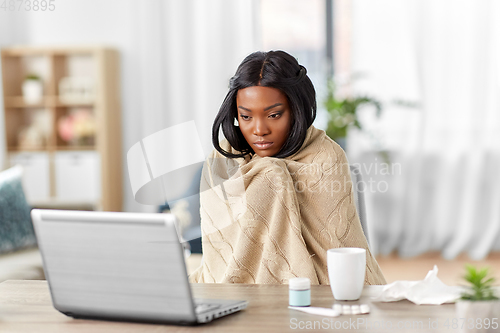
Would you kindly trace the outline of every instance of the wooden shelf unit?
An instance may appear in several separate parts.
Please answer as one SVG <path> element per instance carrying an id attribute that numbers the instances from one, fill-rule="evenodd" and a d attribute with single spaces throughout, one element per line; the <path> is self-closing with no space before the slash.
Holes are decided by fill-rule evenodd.
<path id="1" fill-rule="evenodd" d="M 12 108 L 29 108 L 52 107 L 88 107 L 90 108 L 96 105 L 93 103 L 84 102 L 72 103 L 65 103 L 60 101 L 57 96 L 44 96 L 42 100 L 38 103 L 34 104 L 29 104 L 25 102 L 22 96 L 6 96 L 4 103 L 5 107 Z"/>
<path id="2" fill-rule="evenodd" d="M 122 211 L 122 165 L 119 56 L 117 51 L 107 47 L 30 47 L 20 46 L 1 49 L 5 135 L 7 150 L 6 167 L 19 162 L 19 156 L 29 159 L 31 153 L 33 158 L 42 157 L 44 168 L 39 177 L 48 177 L 48 189 L 45 195 L 39 194 L 29 202 L 32 204 L 50 202 L 50 207 L 92 206 L 99 210 Z M 58 134 L 58 120 L 69 113 L 75 108 L 89 109 L 95 118 L 96 132 L 94 143 L 80 146 L 67 143 Z M 90 102 L 65 103 L 59 99 L 59 82 L 65 76 L 82 76 L 83 71 L 83 76 L 90 77 L 94 83 L 95 99 Z M 42 146 L 28 147 L 19 145 L 19 133 L 28 126 L 35 113 L 43 113 L 49 124 L 45 141 Z M 35 104 L 25 103 L 22 92 L 22 85 L 25 77 L 33 72 L 29 67 L 30 60 L 38 63 L 44 73 L 35 73 L 43 78 L 43 98 Z M 75 197 L 87 185 L 82 183 L 82 189 L 78 185 L 78 171 L 95 175 L 99 190 L 85 199 L 77 199 L 60 193 L 75 193 Z M 98 165 L 97 171 L 89 171 L 84 164 L 80 169 L 75 168 L 75 174 L 71 174 L 71 159 L 76 160 L 89 157 L 93 159 L 89 165 Z M 27 192 L 31 186 L 37 188 L 35 171 L 31 170 L 31 179 L 24 179 Z M 72 73 L 71 67 L 77 59 L 85 64 L 79 74 Z M 64 168 L 58 165 L 60 159 L 65 164 Z M 65 173 L 60 177 L 60 172 L 64 169 Z"/>

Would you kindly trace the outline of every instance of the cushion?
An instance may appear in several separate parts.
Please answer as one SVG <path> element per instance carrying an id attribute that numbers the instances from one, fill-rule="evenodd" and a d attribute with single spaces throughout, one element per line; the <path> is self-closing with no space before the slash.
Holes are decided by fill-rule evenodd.
<path id="1" fill-rule="evenodd" d="M 18 166 L 0 172 L 0 253 L 10 252 L 18 249 L 36 246 L 36 240 L 30 214 L 30 208 L 27 202 L 23 191 L 22 182 L 22 167 Z"/>

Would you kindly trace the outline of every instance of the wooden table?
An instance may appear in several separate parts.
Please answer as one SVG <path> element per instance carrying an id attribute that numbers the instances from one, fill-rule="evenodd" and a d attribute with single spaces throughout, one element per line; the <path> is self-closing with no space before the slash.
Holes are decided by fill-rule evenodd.
<path id="1" fill-rule="evenodd" d="M 0 332 L 5 333 L 39 332 L 62 333 L 80 332 L 84 333 L 91 332 L 228 332 L 297 332 L 316 325 L 316 331 L 361 332 L 459 332 L 451 328 L 452 321 L 455 316 L 455 308 L 453 304 L 435 306 L 415 305 L 408 301 L 389 303 L 371 303 L 367 295 L 371 288 L 366 288 L 360 301 L 339 303 L 347 304 L 368 303 L 371 308 L 371 313 L 367 315 L 342 316 L 335 318 L 316 316 L 288 309 L 288 285 L 195 284 L 191 286 L 195 297 L 208 298 L 247 299 L 250 303 L 247 309 L 207 324 L 189 327 L 85 320 L 75 320 L 60 313 L 53 308 L 46 281 L 26 281 L 10 280 L 0 283 Z M 334 302 L 329 286 L 312 286 L 312 306 L 331 307 Z M 449 329 L 444 325 L 448 319 Z M 393 330 L 387 329 L 392 324 Z"/>

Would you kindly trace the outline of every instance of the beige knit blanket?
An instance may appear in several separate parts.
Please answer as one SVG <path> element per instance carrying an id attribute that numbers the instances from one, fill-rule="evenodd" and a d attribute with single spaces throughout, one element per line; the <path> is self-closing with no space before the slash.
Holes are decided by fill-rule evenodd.
<path id="1" fill-rule="evenodd" d="M 214 150 L 204 165 L 200 187 L 203 263 L 189 278 L 194 282 L 282 284 L 294 277 L 309 277 L 312 284 L 329 284 L 326 251 L 331 248 L 346 247 L 358 247 L 367 249 L 366 284 L 386 284 L 385 279 L 376 261 L 369 250 L 356 210 L 352 190 L 349 167 L 344 151 L 322 131 L 311 126 L 308 130 L 306 139 L 301 149 L 291 157 L 282 159 L 255 155 L 236 159 L 226 158 Z M 237 152 L 225 140 L 220 146 L 227 151 Z"/>

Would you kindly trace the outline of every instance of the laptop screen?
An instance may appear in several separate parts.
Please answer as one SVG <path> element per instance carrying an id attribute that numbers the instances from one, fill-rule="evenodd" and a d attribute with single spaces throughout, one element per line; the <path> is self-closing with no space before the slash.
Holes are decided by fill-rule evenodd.
<path id="1" fill-rule="evenodd" d="M 170 214 L 149 214 L 40 210 L 33 210 L 32 215 L 39 246 L 43 258 L 45 274 L 48 280 L 54 306 L 60 311 L 74 316 L 111 318 L 131 320 L 183 320 L 190 321 L 194 320 L 193 302 L 187 277 L 182 248 L 179 242 L 174 222 L 176 218 Z"/>

